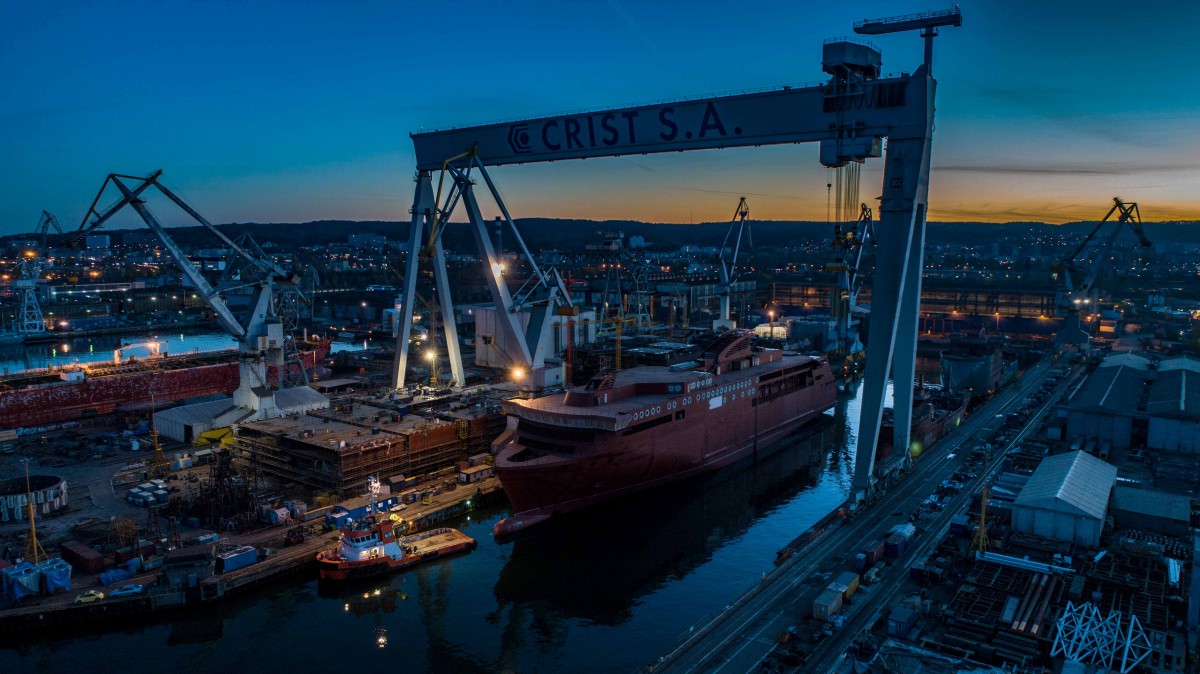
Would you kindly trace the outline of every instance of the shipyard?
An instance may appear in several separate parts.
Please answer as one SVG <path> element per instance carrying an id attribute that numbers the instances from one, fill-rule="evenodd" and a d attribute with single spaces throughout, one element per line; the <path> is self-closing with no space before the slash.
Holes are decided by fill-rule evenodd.
<path id="1" fill-rule="evenodd" d="M 1194 92 L 1169 105 L 1149 93 L 1163 59 L 1102 53 L 1092 42 L 1043 30 L 1069 23 L 1093 35 L 1128 29 L 1185 63 L 1189 19 L 1147 7 L 1104 11 L 874 3 L 852 8 L 743 7 L 752 41 L 722 40 L 732 23 L 685 6 L 517 9 L 466 3 L 456 42 L 487 58 L 415 67 L 416 45 L 395 43 L 398 21 L 444 22 L 436 9 L 299 7 L 287 18 L 256 1 L 239 9 L 172 7 L 151 18 L 128 6 L 105 18 L 80 5 L 40 23 L 30 7 L 8 7 L 15 55 L 0 71 L 30 91 L 0 132 L 13 173 L 0 198 L 0 670 L 77 669 L 120 660 L 122 671 L 373 667 L 435 672 L 1190 674 L 1200 663 L 1200 203 L 1194 199 Z M 116 73 L 154 53 L 134 85 Z M 51 30 L 74 41 L 45 54 Z M 119 39 L 102 44 L 88 23 Z M 89 58 L 114 70 L 83 72 Z M 569 36 L 549 15 L 577 24 Z"/>

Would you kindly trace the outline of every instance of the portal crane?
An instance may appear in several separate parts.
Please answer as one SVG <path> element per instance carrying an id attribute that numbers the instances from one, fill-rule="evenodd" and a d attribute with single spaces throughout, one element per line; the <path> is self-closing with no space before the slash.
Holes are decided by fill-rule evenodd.
<path id="1" fill-rule="evenodd" d="M 43 210 L 35 232 L 40 250 L 43 254 L 49 243 L 49 230 L 52 229 L 58 234 L 62 236 L 63 232 L 59 223 L 55 216 L 47 211 Z"/>
<path id="2" fill-rule="evenodd" d="M 736 277 L 736 265 L 741 242 L 744 233 L 752 246 L 749 226 L 747 220 L 749 216 L 749 209 L 746 199 L 743 195 L 739 202 L 720 250 L 720 317 L 712 323 L 714 330 L 719 328 L 734 329 L 735 325 L 731 318 L 731 298 Z M 724 254 L 732 237 L 733 246 L 729 259 Z"/>
<path id="3" fill-rule="evenodd" d="M 932 76 L 932 39 L 940 27 L 962 25 L 961 12 L 954 10 L 858 23 L 854 29 L 861 34 L 880 34 L 921 28 L 926 44 L 925 63 L 910 74 L 881 77 L 882 53 L 874 46 L 850 39 L 832 40 L 822 46 L 822 68 L 831 78 L 824 84 L 802 87 L 787 86 L 746 93 L 538 117 L 411 134 L 417 159 L 410 250 L 418 251 L 423 231 L 447 212 L 432 191 L 433 171 L 455 171 L 455 184 L 465 203 L 470 195 L 468 171 L 477 170 L 495 197 L 495 188 L 484 167 L 576 159 L 811 142 L 820 142 L 820 164 L 832 168 L 884 156 L 883 139 L 887 138 L 876 238 L 879 254 L 873 279 L 873 324 L 862 397 L 858 447 L 874 449 L 879 434 L 890 374 L 895 378 L 895 446 L 907 449 L 910 426 L 934 116 L 936 83 Z M 485 273 L 506 337 L 522 346 L 522 360 L 538 357 L 534 339 L 520 339 L 522 324 L 498 275 Z M 852 500 L 864 500 L 876 486 L 874 451 L 858 451 Z M 412 297 L 405 302 L 400 344 L 405 349 L 411 328 Z M 468 203 L 468 216 L 480 242 L 487 230 L 476 208 Z M 417 259 L 409 257 L 406 288 L 414 286 Z M 527 336 L 545 335 L 543 321 L 531 320 Z M 489 242 L 483 256 L 491 264 L 495 257 Z M 403 376 L 405 352 L 398 357 L 398 375 Z"/>
<path id="4" fill-rule="evenodd" d="M 267 365 L 276 367 L 282 375 L 284 368 L 285 337 L 282 322 L 276 313 L 272 299 L 276 284 L 297 282 L 268 257 L 254 254 L 231 240 L 160 182 L 162 171 L 158 170 L 146 177 L 109 173 L 69 245 L 76 245 L 88 234 L 96 230 L 127 205 L 134 209 L 146 224 L 157 236 L 184 276 L 213 311 L 219 325 L 237 341 L 241 357 L 239 361 L 239 387 L 234 393 L 234 405 L 252 410 L 256 419 L 276 415 L 274 397 L 267 379 Z M 248 314 L 239 318 L 225 301 L 224 292 L 231 289 L 216 290 L 196 267 L 148 208 L 142 195 L 151 187 L 156 188 L 258 271 L 261 277 L 243 283 L 251 292 Z M 96 207 L 111 183 L 122 195 L 116 203 L 101 211 Z"/>
<path id="5" fill-rule="evenodd" d="M 19 276 L 12 286 L 18 291 L 20 298 L 20 311 L 15 327 L 18 333 L 26 335 L 39 335 L 47 332 L 37 293 L 37 289 L 48 245 L 48 235 L 50 228 L 61 235 L 62 230 L 56 217 L 44 209 L 34 232 L 37 247 L 26 250 L 19 264 Z"/>
<path id="6" fill-rule="evenodd" d="M 1100 273 L 1110 258 L 1112 249 L 1123 228 L 1126 224 L 1144 249 L 1153 246 L 1144 232 L 1137 203 L 1125 203 L 1118 197 L 1113 197 L 1113 205 L 1105 216 L 1061 262 L 1055 269 L 1061 270 L 1063 288 L 1058 299 L 1058 310 L 1067 318 L 1055 341 L 1060 345 L 1086 346 L 1090 339 L 1089 333 L 1081 327 L 1080 314 L 1091 312 L 1098 302 L 1094 286 Z M 1080 256 L 1101 230 L 1116 213 L 1117 217 L 1113 226 L 1107 236 L 1094 251 L 1094 258 L 1090 266 L 1085 269 L 1080 264 Z"/>

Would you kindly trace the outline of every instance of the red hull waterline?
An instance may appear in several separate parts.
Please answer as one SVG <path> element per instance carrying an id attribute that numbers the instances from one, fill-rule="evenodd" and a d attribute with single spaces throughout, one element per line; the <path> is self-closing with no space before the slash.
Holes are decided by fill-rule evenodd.
<path id="1" fill-rule="evenodd" d="M 556 397 L 505 403 L 506 412 L 518 420 L 515 429 L 500 438 L 495 464 L 498 476 L 513 507 L 513 515 L 494 526 L 496 536 L 507 536 L 557 515 L 716 470 L 769 447 L 834 406 L 837 386 L 824 359 L 750 347 L 748 335 L 734 334 L 718 344 L 696 369 L 638 367 Z"/>

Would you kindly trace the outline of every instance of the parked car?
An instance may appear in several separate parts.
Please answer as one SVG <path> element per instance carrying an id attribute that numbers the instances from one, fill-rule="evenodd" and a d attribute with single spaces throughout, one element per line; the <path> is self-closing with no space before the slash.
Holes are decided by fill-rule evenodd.
<path id="1" fill-rule="evenodd" d="M 98 602 L 104 599 L 105 595 L 101 592 L 93 590 L 89 590 L 79 595 L 75 598 L 73 603 L 77 605 L 93 603 Z"/>
<path id="2" fill-rule="evenodd" d="M 113 591 L 110 596 L 112 598 L 127 597 L 141 594 L 145 589 L 143 585 L 139 584 L 131 584 L 119 588 Z"/>

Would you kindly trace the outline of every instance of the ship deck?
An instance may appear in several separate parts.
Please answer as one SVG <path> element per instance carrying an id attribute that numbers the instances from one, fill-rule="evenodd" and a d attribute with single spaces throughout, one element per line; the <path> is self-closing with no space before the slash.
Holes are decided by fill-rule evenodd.
<path id="1" fill-rule="evenodd" d="M 401 538 L 400 543 L 413 549 L 411 554 L 421 555 L 439 551 L 473 541 L 470 537 L 455 529 L 451 529 L 433 534 L 419 540 L 411 542 Z"/>
<path id="2" fill-rule="evenodd" d="M 674 383 L 693 384 L 692 392 L 717 388 L 727 383 L 743 380 L 751 376 L 759 376 L 818 359 L 814 357 L 795 354 L 785 354 L 781 360 L 763 364 L 749 369 L 730 371 L 717 375 L 696 370 L 674 370 L 661 366 L 640 366 L 619 372 L 616 378 L 616 387 L 643 384 Z M 583 417 L 596 419 L 620 417 L 652 405 L 679 397 L 679 393 L 643 393 L 617 399 L 604 405 L 588 406 L 566 405 L 566 394 L 558 394 L 528 400 L 516 399 L 503 401 L 502 405 L 507 413 L 519 413 L 524 410 L 578 418 Z M 704 381 L 710 381 L 712 385 L 702 386 Z M 572 390 L 584 390 L 584 387 L 573 387 Z"/>

